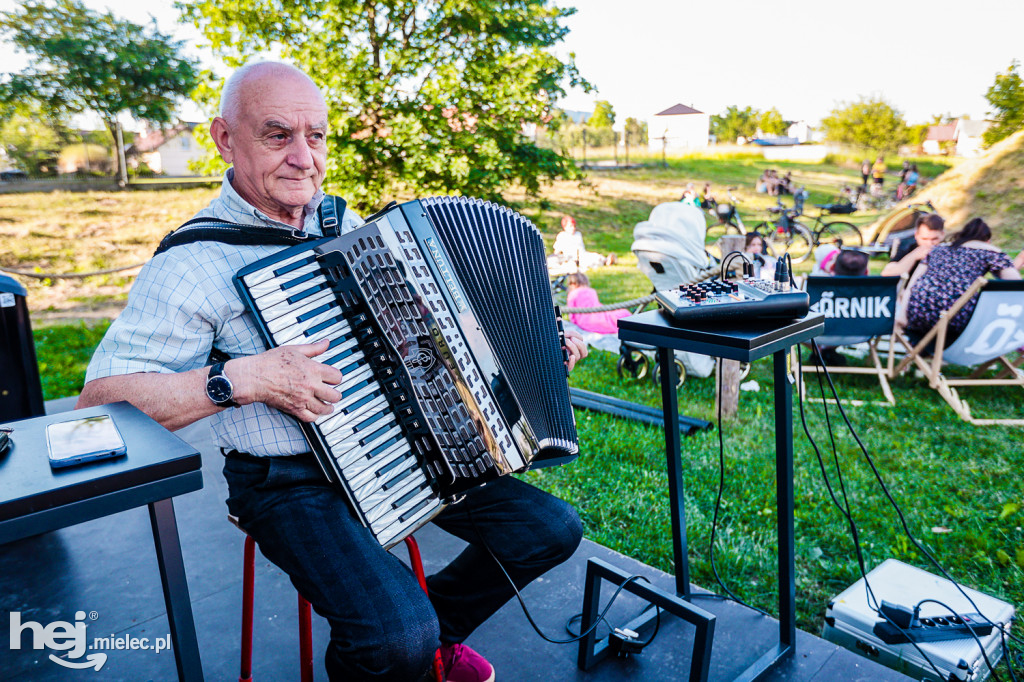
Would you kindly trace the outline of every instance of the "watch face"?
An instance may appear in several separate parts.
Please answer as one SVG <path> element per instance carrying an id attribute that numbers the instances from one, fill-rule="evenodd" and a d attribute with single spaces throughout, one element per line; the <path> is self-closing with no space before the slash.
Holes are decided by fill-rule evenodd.
<path id="1" fill-rule="evenodd" d="M 210 399 L 216 404 L 224 403 L 231 400 L 233 396 L 233 388 L 229 380 L 224 376 L 214 376 L 207 381 L 207 392 Z"/>

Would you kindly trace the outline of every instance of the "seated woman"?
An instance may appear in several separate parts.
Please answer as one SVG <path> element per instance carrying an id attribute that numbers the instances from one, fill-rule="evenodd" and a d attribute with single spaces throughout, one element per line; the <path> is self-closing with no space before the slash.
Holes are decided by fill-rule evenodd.
<path id="1" fill-rule="evenodd" d="M 556 267 L 568 263 L 573 263 L 578 270 L 582 271 L 589 268 L 615 263 L 614 254 L 610 254 L 607 258 L 597 253 L 586 251 L 581 233 L 576 229 L 576 220 L 570 216 L 566 215 L 561 220 L 562 231 L 557 235 L 553 246 L 553 257 L 549 259 L 549 267 Z"/>
<path id="2" fill-rule="evenodd" d="M 949 308 L 970 286 L 974 280 L 991 272 L 1001 279 L 1020 280 L 1022 276 L 1008 256 L 991 243 L 991 230 L 981 218 L 974 218 L 959 232 L 952 235 L 950 243 L 936 245 L 915 271 L 909 284 L 904 326 L 912 339 L 922 337 L 938 322 L 941 312 Z M 968 324 L 976 304 L 976 297 L 961 308 L 949 323 L 946 339 L 947 346 L 959 335 Z"/>
<path id="3" fill-rule="evenodd" d="M 590 313 L 570 313 L 570 321 L 584 331 L 602 334 L 617 334 L 617 320 L 630 315 L 630 311 L 625 309 L 619 309 L 604 312 Z M 596 291 L 590 287 L 588 278 L 583 273 L 572 273 L 568 278 L 567 308 L 592 308 L 602 305 Z"/>

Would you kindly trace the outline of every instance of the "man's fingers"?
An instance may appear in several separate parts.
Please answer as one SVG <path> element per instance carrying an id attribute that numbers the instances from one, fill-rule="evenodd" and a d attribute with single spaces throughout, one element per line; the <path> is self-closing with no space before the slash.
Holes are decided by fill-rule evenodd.
<path id="1" fill-rule="evenodd" d="M 319 401 L 330 404 L 338 402 L 342 396 L 340 392 L 324 383 L 322 386 L 314 390 L 314 397 Z"/>
<path id="2" fill-rule="evenodd" d="M 290 347 L 311 358 L 326 352 L 330 344 L 330 338 L 325 338 L 315 343 L 295 345 Z"/>

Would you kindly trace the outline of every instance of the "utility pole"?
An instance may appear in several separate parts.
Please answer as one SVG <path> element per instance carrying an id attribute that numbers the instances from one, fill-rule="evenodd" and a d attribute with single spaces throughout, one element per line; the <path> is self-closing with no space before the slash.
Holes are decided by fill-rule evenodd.
<path id="1" fill-rule="evenodd" d="M 586 170 L 586 159 L 587 137 L 587 130 L 585 126 L 582 129 L 582 168 Z"/>

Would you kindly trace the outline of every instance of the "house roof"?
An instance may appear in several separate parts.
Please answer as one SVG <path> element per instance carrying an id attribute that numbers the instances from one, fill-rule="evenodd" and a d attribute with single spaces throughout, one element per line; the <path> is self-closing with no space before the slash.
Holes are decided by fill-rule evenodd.
<path id="1" fill-rule="evenodd" d="M 198 123 L 179 121 L 179 123 L 169 129 L 152 131 L 138 136 L 133 144 L 129 146 L 128 153 L 146 153 L 154 151 L 176 137 L 195 128 Z"/>
<path id="2" fill-rule="evenodd" d="M 702 112 L 691 107 L 679 103 L 654 115 L 656 116 L 679 115 L 694 114 L 701 114 Z"/>
<path id="3" fill-rule="evenodd" d="M 957 122 L 955 121 L 950 123 L 930 126 L 925 139 L 939 142 L 954 141 L 956 137 Z"/>

